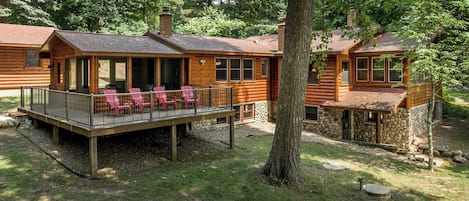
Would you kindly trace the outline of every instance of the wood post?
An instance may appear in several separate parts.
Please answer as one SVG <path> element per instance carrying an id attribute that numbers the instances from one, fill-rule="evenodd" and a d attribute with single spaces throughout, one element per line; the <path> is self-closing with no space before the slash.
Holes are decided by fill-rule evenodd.
<path id="1" fill-rule="evenodd" d="M 377 114 L 376 130 L 376 143 L 380 143 L 379 136 L 380 138 L 381 122 L 381 114 L 379 111 Z"/>
<path id="2" fill-rule="evenodd" d="M 177 159 L 177 130 L 176 125 L 172 125 L 171 128 L 171 159 L 172 161 L 176 161 Z"/>
<path id="3" fill-rule="evenodd" d="M 41 125 L 40 124 L 39 120 L 35 119 L 32 120 L 33 126 L 33 128 L 37 128 Z"/>
<path id="4" fill-rule="evenodd" d="M 229 124 L 230 130 L 229 128 L 230 132 L 229 130 L 230 134 L 230 149 L 233 149 L 234 147 L 235 140 L 234 127 L 234 116 L 229 116 Z"/>
<path id="5" fill-rule="evenodd" d="M 97 174 L 98 164 L 97 147 L 97 137 L 90 137 L 89 140 L 89 156 L 90 160 L 91 174 L 92 176 L 96 176 Z"/>
<path id="6" fill-rule="evenodd" d="M 59 143 L 59 127 L 55 126 L 53 126 L 53 137 L 52 135 L 53 139 L 53 143 L 56 145 L 60 144 Z"/>
<path id="7" fill-rule="evenodd" d="M 354 141 L 354 111 L 352 110 L 350 110 L 350 138 L 351 138 L 350 140 Z"/>

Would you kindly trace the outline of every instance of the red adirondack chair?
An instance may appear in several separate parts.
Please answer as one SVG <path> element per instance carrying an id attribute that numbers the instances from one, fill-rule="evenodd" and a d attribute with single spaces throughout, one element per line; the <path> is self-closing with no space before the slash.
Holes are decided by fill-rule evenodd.
<path id="1" fill-rule="evenodd" d="M 150 107 L 151 105 L 151 103 L 149 102 L 145 102 L 144 98 L 143 98 L 141 93 L 140 88 L 130 88 L 129 91 L 131 94 L 132 99 L 134 103 L 135 107 L 139 107 L 142 114 L 144 112 L 144 108 L 146 107 Z"/>
<path id="2" fill-rule="evenodd" d="M 197 95 L 197 97 L 194 97 L 193 90 L 192 86 L 181 86 L 182 94 L 183 100 L 184 98 L 185 107 L 188 108 L 190 103 L 197 104 L 199 107 L 200 105 L 200 95 Z"/>
<path id="3" fill-rule="evenodd" d="M 120 115 L 120 111 L 123 110 L 128 110 L 130 115 L 132 113 L 131 109 L 131 105 L 130 100 L 128 103 L 121 105 L 120 104 L 119 99 L 116 95 L 116 90 L 112 89 L 106 89 L 108 90 L 103 90 L 103 92 L 106 96 L 105 97 L 110 109 L 110 111 L 114 110 L 117 117 L 121 116 Z"/>
<path id="4" fill-rule="evenodd" d="M 168 100 L 166 93 L 165 92 L 164 93 L 165 89 L 164 87 L 154 87 L 153 90 L 158 101 L 159 105 L 163 105 L 163 110 L 167 111 L 167 105 L 174 105 L 174 108 L 177 109 L 177 105 L 176 96 L 171 100 Z"/>

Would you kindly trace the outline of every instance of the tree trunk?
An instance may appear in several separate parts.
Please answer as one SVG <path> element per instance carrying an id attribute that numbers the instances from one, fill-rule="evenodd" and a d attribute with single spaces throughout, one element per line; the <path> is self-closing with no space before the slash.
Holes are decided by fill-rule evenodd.
<path id="1" fill-rule="evenodd" d="M 428 168 L 429 169 L 433 172 L 434 171 L 433 166 L 433 161 L 434 157 L 433 152 L 433 135 L 432 130 L 433 118 L 433 114 L 435 106 L 435 94 L 436 96 L 435 89 L 435 84 L 433 79 L 431 79 L 430 82 L 430 99 L 428 108 L 427 119 L 426 124 L 427 122 L 428 134 L 429 153 L 429 157 Z"/>
<path id="2" fill-rule="evenodd" d="M 278 103 L 278 115 L 276 123 L 275 135 L 273 141 L 271 151 L 268 159 L 262 171 L 263 174 L 268 176 L 269 180 L 274 184 L 284 184 L 295 185 L 300 183 L 303 179 L 300 168 L 300 146 L 302 127 L 302 122 L 304 114 L 304 104 L 309 62 L 313 16 L 313 0 L 289 0 L 287 9 L 287 13 L 285 35 L 285 41 L 280 86 L 280 93 Z"/>

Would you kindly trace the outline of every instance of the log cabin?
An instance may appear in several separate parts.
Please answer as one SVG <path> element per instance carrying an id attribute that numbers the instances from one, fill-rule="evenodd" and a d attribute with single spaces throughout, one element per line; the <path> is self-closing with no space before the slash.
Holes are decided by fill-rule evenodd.
<path id="1" fill-rule="evenodd" d="M 0 89 L 17 89 L 24 85 L 49 85 L 49 72 L 50 72 L 48 68 L 50 59 L 46 57 L 39 59 L 36 53 L 41 46 L 51 34 L 55 28 L 48 27 L 20 25 L 0 23 Z"/>

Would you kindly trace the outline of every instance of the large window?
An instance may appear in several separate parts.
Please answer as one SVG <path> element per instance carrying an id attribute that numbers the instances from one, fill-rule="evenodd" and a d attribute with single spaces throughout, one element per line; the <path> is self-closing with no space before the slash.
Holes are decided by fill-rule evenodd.
<path id="1" fill-rule="evenodd" d="M 357 58 L 356 61 L 356 80 L 359 81 L 368 81 L 368 58 Z"/>
<path id="2" fill-rule="evenodd" d="M 111 76 L 111 70 L 110 59 L 100 59 L 98 62 L 98 73 L 99 77 L 98 84 L 99 88 L 104 89 L 102 88 L 110 87 L 111 79 L 110 74 Z"/>
<path id="3" fill-rule="evenodd" d="M 76 91 L 76 81 L 77 76 L 76 72 L 77 72 L 76 64 L 76 60 L 73 58 L 71 59 L 66 59 L 67 78 L 66 81 L 67 85 L 67 89 L 71 91 Z"/>
<path id="4" fill-rule="evenodd" d="M 241 60 L 239 59 L 230 59 L 230 81 L 240 81 L 241 79 Z"/>
<path id="5" fill-rule="evenodd" d="M 263 58 L 261 61 L 262 73 L 262 77 L 267 77 L 268 75 L 269 63 L 267 58 Z"/>
<path id="6" fill-rule="evenodd" d="M 126 80 L 127 68 L 126 59 L 115 58 L 111 59 L 99 59 L 98 64 L 99 71 L 98 72 L 98 85 L 100 89 L 108 88 L 112 88 L 117 90 L 118 92 L 122 93 L 126 91 Z"/>
<path id="7" fill-rule="evenodd" d="M 318 76 L 318 71 L 317 67 L 313 67 L 312 65 L 309 65 L 308 74 L 308 84 L 318 84 L 319 81 Z"/>
<path id="8" fill-rule="evenodd" d="M 389 82 L 402 82 L 402 66 L 403 66 L 400 58 L 393 58 L 389 60 L 388 61 L 388 68 L 389 74 L 388 72 L 389 78 Z"/>
<path id="9" fill-rule="evenodd" d="M 348 61 L 342 61 L 342 81 L 340 81 L 344 84 L 348 84 L 349 82 L 349 72 L 350 62 Z"/>
<path id="10" fill-rule="evenodd" d="M 317 121 L 318 119 L 318 107 L 312 106 L 305 106 L 305 115 L 304 119 L 307 120 Z"/>
<path id="11" fill-rule="evenodd" d="M 243 113 L 243 121 L 246 120 L 255 118 L 254 117 L 254 104 L 244 104 L 246 105 L 242 105 L 244 106 Z"/>
<path id="12" fill-rule="evenodd" d="M 243 59 L 243 79 L 246 80 L 253 80 L 254 76 L 253 59 Z"/>
<path id="13" fill-rule="evenodd" d="M 384 59 L 376 57 L 374 58 L 372 58 L 372 80 L 375 82 L 384 82 L 385 80 L 385 66 Z"/>
<path id="14" fill-rule="evenodd" d="M 26 50 L 27 64 L 26 62 L 27 67 L 37 67 L 41 66 L 39 64 L 39 58 L 37 57 L 35 57 L 35 55 L 37 51 L 35 50 Z"/>
<path id="15" fill-rule="evenodd" d="M 216 81 L 227 81 L 228 63 L 228 59 L 224 58 L 216 58 Z"/>

